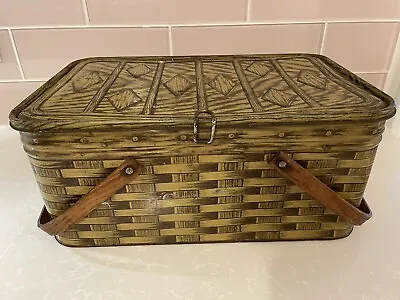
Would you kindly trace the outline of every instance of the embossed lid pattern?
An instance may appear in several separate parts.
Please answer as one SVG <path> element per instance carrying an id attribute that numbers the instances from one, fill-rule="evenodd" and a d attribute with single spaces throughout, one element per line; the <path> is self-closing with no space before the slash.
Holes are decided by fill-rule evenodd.
<path id="1" fill-rule="evenodd" d="M 219 123 L 229 125 L 233 120 L 249 127 L 256 123 L 297 122 L 350 120 L 355 121 L 383 120 L 392 116 L 395 110 L 393 99 L 327 58 L 322 56 L 306 54 L 284 54 L 280 55 L 164 57 L 136 57 L 90 58 L 77 61 L 70 64 L 30 96 L 10 113 L 11 125 L 18 130 L 24 131 L 91 130 L 105 130 L 111 128 L 134 128 L 145 124 L 155 126 L 192 124 L 196 111 L 209 110 L 215 114 Z"/>

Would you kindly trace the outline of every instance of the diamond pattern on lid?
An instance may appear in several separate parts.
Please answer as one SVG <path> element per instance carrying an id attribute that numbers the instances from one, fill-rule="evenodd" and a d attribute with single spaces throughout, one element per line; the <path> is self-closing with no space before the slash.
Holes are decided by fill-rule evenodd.
<path id="1" fill-rule="evenodd" d="M 235 87 L 236 83 L 232 80 L 224 75 L 220 74 L 218 74 L 215 78 L 208 83 L 212 88 L 224 95 L 228 95 L 231 90 Z"/>
<path id="2" fill-rule="evenodd" d="M 278 105 L 282 107 L 289 107 L 292 103 L 296 97 L 296 95 L 283 91 L 272 88 L 271 87 L 262 97 L 262 99 Z"/>
<path id="3" fill-rule="evenodd" d="M 176 75 L 165 83 L 164 84 L 164 85 L 172 94 L 176 96 L 180 96 L 182 95 L 190 89 L 193 85 L 190 81 L 189 81 L 183 76 L 179 74 L 177 75 Z"/>
<path id="4" fill-rule="evenodd" d="M 107 98 L 110 103 L 115 107 L 117 111 L 121 111 L 129 107 L 131 107 L 137 105 L 138 103 L 144 101 L 131 89 L 125 89 L 116 94 L 113 95 Z"/>
<path id="5" fill-rule="evenodd" d="M 310 86 L 323 90 L 326 90 L 327 86 L 327 80 L 325 77 L 321 77 L 318 73 L 310 71 L 301 71 L 298 76 L 297 81 Z"/>
<path id="6" fill-rule="evenodd" d="M 82 72 L 79 77 L 74 78 L 72 81 L 72 86 L 74 90 L 74 91 L 79 92 L 86 90 L 96 84 L 103 82 L 103 80 L 101 77 L 99 72 L 89 72 L 85 71 L 87 72 Z"/>
<path id="7" fill-rule="evenodd" d="M 138 64 L 126 70 L 133 76 L 133 77 L 138 78 L 152 71 L 147 65 L 143 64 Z"/>
<path id="8" fill-rule="evenodd" d="M 261 62 L 253 62 L 251 65 L 246 68 L 246 70 L 261 77 L 263 77 L 268 74 L 271 70 L 267 65 Z"/>

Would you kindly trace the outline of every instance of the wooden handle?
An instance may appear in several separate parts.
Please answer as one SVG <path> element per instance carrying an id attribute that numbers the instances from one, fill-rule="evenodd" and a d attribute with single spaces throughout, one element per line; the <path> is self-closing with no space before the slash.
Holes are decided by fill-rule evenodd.
<path id="1" fill-rule="evenodd" d="M 106 178 L 105 180 L 96 186 L 89 192 L 80 199 L 72 206 L 60 215 L 53 219 L 45 207 L 43 209 L 38 221 L 38 227 L 50 235 L 58 235 L 70 228 L 74 224 L 78 222 L 84 218 L 99 205 L 108 199 L 128 183 L 138 176 L 142 168 L 142 167 L 136 160 L 129 158 L 110 174 Z"/>
<path id="2" fill-rule="evenodd" d="M 287 178 L 314 198 L 314 199 L 318 200 L 325 206 L 342 217 L 347 221 L 355 225 L 360 225 L 372 217 L 372 212 L 363 198 L 359 207 L 355 207 L 342 198 L 330 188 L 315 177 L 307 170 L 303 168 L 296 162 L 283 152 L 280 152 L 270 160 L 270 162 L 278 172 Z"/>

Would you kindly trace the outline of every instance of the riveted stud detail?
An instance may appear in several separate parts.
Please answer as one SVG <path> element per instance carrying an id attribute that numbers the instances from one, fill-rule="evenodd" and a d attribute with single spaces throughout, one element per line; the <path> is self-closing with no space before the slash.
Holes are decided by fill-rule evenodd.
<path id="1" fill-rule="evenodd" d="M 128 167 L 125 169 L 125 173 L 128 175 L 132 175 L 134 173 L 134 169 L 132 167 Z"/>
<path id="2" fill-rule="evenodd" d="M 280 161 L 278 164 L 279 167 L 281 168 L 285 168 L 287 166 L 287 162 L 283 161 Z"/>

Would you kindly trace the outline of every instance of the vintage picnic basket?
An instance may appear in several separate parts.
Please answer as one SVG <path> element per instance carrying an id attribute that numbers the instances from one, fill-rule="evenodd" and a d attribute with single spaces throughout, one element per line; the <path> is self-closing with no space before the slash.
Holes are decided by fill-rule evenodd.
<path id="1" fill-rule="evenodd" d="M 67 246 L 95 246 L 147 244 L 326 239 L 340 238 L 349 235 L 354 225 L 359 225 L 372 216 L 363 195 L 386 120 L 395 114 L 395 105 L 390 97 L 324 56 L 305 54 L 273 55 L 165 57 L 113 57 L 89 58 L 72 62 L 31 95 L 10 113 L 10 125 L 20 132 L 22 143 L 29 158 L 45 203 L 37 225 Z"/>

